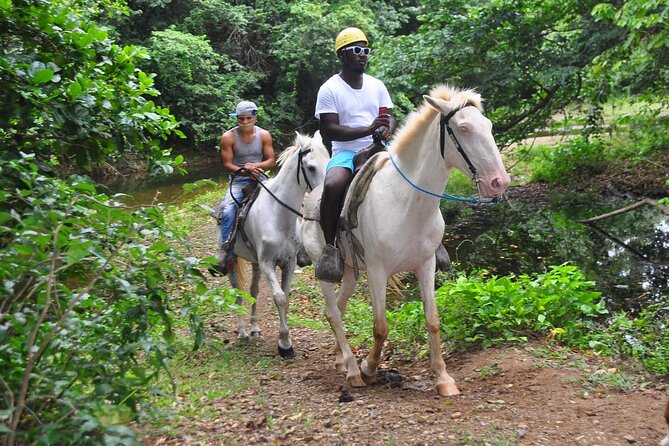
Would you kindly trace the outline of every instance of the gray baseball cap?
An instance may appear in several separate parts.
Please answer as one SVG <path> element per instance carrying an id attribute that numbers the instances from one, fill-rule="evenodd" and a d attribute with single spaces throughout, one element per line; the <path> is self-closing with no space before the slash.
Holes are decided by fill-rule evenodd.
<path id="1" fill-rule="evenodd" d="M 257 108 L 256 104 L 250 101 L 242 101 L 237 105 L 235 113 L 230 113 L 230 116 L 255 116 L 257 113 Z"/>

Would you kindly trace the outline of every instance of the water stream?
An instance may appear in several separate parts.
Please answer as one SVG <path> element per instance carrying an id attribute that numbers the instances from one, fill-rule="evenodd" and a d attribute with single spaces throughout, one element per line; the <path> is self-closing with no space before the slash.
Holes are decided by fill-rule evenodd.
<path id="1" fill-rule="evenodd" d="M 549 206 L 517 203 L 464 209 L 455 216 L 448 218 L 444 242 L 452 259 L 468 267 L 484 268 L 497 275 L 538 273 L 547 270 L 549 266 L 569 262 L 579 267 L 588 279 L 596 282 L 595 288 L 602 292 L 610 308 L 634 310 L 660 300 L 662 295 L 669 295 L 669 218 L 655 207 L 647 205 L 589 224 L 578 223 L 577 220 L 603 214 L 623 207 L 631 203 L 620 200 L 609 200 L 602 203 L 589 203 L 585 206 L 554 208 Z"/>

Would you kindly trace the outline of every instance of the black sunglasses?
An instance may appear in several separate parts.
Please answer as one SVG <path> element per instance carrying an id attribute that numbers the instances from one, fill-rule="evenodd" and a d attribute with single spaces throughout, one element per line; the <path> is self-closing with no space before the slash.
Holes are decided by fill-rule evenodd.
<path id="1" fill-rule="evenodd" d="M 343 49 L 345 51 L 349 51 L 349 50 L 353 51 L 354 56 L 355 55 L 359 55 L 363 54 L 366 56 L 370 55 L 371 50 L 369 47 L 353 46 L 352 47 L 348 47 Z"/>

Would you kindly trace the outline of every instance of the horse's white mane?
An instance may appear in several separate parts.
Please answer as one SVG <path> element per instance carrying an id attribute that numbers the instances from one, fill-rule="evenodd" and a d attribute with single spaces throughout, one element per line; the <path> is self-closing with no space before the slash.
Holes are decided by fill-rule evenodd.
<path id="1" fill-rule="evenodd" d="M 407 141 L 413 140 L 416 136 L 416 132 L 424 131 L 425 126 L 433 120 L 438 111 L 424 101 L 422 105 L 417 109 L 409 114 L 404 124 L 397 132 L 393 143 L 397 148 L 407 147 Z M 461 89 L 448 85 L 438 85 L 430 91 L 429 96 L 447 101 L 452 104 L 453 108 L 467 104 L 471 104 L 483 112 L 482 99 L 478 93 L 472 89 Z"/>
<path id="2" fill-rule="evenodd" d="M 295 141 L 293 141 L 293 145 L 287 148 L 282 152 L 279 155 L 276 159 L 276 163 L 281 166 L 292 156 L 301 148 L 304 143 L 303 136 L 298 133 L 295 137 Z"/>
<path id="3" fill-rule="evenodd" d="M 296 132 L 296 137 L 293 144 L 280 153 L 277 158 L 277 164 L 280 166 L 284 164 L 287 160 L 302 148 L 306 146 L 311 146 L 312 150 L 320 150 L 326 153 L 326 149 L 322 142 L 319 130 L 312 136 L 314 137 Z"/>

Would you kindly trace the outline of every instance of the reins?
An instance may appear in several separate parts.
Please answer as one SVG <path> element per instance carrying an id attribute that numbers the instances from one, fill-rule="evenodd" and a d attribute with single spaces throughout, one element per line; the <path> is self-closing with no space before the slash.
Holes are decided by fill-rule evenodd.
<path id="1" fill-rule="evenodd" d="M 474 181 L 479 192 L 479 198 L 467 198 L 455 196 L 446 193 L 438 194 L 425 189 L 411 181 L 400 169 L 396 163 L 390 152 L 388 152 L 391 161 L 393 165 L 403 178 L 412 186 L 418 190 L 429 195 L 442 199 L 465 202 L 476 204 L 484 204 L 497 203 L 501 200 L 497 197 L 491 198 L 480 198 L 479 180 L 477 175 L 477 171 L 473 164 L 470 160 L 456 136 L 449 123 L 450 119 L 459 111 L 468 106 L 473 106 L 473 104 L 468 103 L 451 110 L 447 115 L 441 114 L 440 121 L 440 152 L 443 159 L 445 156 L 445 133 L 448 133 L 454 145 L 463 158 L 472 173 Z"/>
<path id="2" fill-rule="evenodd" d="M 300 186 L 300 173 L 301 171 L 309 191 L 314 190 L 309 181 L 305 171 L 304 165 L 302 161 L 304 156 L 313 150 L 309 148 L 305 150 L 300 150 L 298 153 L 298 168 L 296 169 L 297 175 L 297 181 Z M 279 199 L 264 183 L 265 182 L 252 177 L 251 180 L 254 181 L 262 187 L 272 197 L 282 206 L 294 214 L 302 218 L 304 215 Z M 233 178 L 230 182 L 234 181 L 234 177 L 248 170 L 242 167 L 233 173 Z M 239 207 L 241 205 L 231 192 L 232 198 Z"/>

